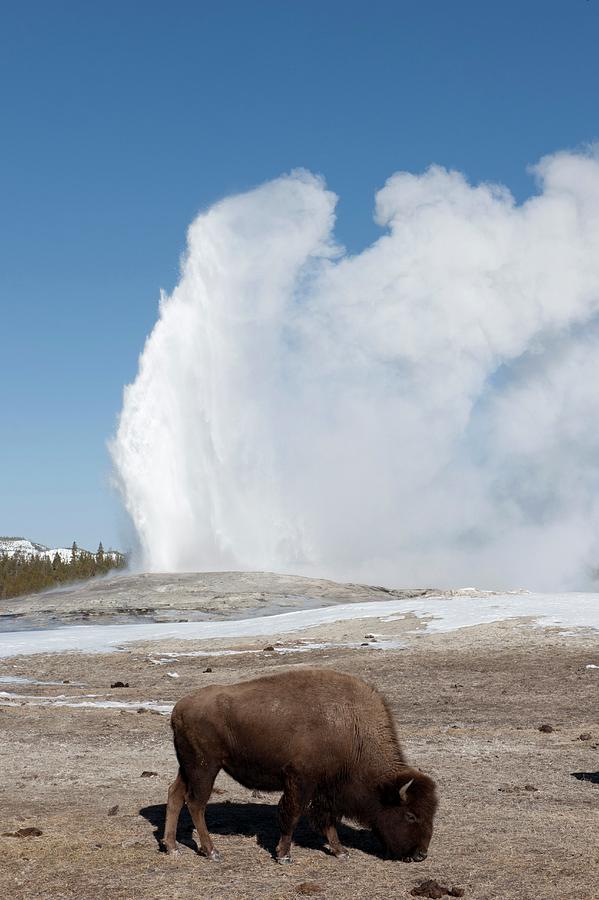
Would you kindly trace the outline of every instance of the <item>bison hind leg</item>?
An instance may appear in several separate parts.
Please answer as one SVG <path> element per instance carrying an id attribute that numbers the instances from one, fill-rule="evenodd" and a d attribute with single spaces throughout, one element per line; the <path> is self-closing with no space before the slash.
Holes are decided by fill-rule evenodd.
<path id="1" fill-rule="evenodd" d="M 186 788 L 180 772 L 179 772 L 174 782 L 169 786 L 164 833 L 162 843 L 167 854 L 171 855 L 177 853 L 176 835 L 177 825 L 181 809 L 185 800 Z"/>
<path id="2" fill-rule="evenodd" d="M 203 766 L 198 767 L 190 774 L 185 800 L 193 821 L 199 838 L 201 854 L 213 861 L 220 861 L 220 854 L 215 849 L 206 825 L 204 813 L 208 801 L 210 797 L 215 779 L 220 769 L 220 764 L 205 762 Z"/>

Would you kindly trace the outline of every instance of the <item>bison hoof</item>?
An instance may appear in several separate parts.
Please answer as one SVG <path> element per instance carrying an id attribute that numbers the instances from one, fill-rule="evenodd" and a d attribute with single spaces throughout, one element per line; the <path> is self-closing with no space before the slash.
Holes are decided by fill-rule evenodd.
<path id="1" fill-rule="evenodd" d="M 179 855 L 179 851 L 178 847 L 166 847 L 165 845 L 165 852 L 167 856 L 171 856 L 172 857 L 177 856 Z"/>
<path id="2" fill-rule="evenodd" d="M 341 860 L 345 860 L 349 859 L 349 853 L 346 849 L 339 851 L 334 853 L 334 854 L 336 858 Z"/>
<path id="3" fill-rule="evenodd" d="M 291 864 L 292 860 L 291 855 L 284 855 L 286 856 L 281 856 L 276 858 L 277 863 L 281 865 L 286 865 Z"/>
<path id="4" fill-rule="evenodd" d="M 220 854 L 217 850 L 213 849 L 212 851 L 208 852 L 202 850 L 202 854 L 208 859 L 214 862 L 220 862 L 221 858 Z"/>
<path id="5" fill-rule="evenodd" d="M 420 862 L 426 859 L 428 853 L 417 851 L 409 856 L 404 857 L 403 860 L 405 862 Z"/>

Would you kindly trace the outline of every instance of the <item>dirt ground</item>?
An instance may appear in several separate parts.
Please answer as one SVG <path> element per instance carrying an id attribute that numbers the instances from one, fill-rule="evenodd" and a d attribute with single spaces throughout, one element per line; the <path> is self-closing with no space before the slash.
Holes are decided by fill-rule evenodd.
<path id="1" fill-rule="evenodd" d="M 165 898 L 281 900 L 308 895 L 325 898 L 405 898 L 425 878 L 462 888 L 467 899 L 596 900 L 599 896 L 599 668 L 599 647 L 594 632 L 568 634 L 513 622 L 465 629 L 447 634 L 411 634 L 406 649 L 375 650 L 368 646 L 283 653 L 263 650 L 264 640 L 235 645 L 246 652 L 223 656 L 180 656 L 161 664 L 159 647 L 135 645 L 120 653 L 42 655 L 0 660 L 0 676 L 31 676 L 60 685 L 0 684 L 11 698 L 0 706 L 0 833 L 38 827 L 43 834 L 29 837 L 1 836 L 0 890 L 6 898 Z M 276 795 L 253 795 L 221 773 L 206 816 L 223 861 L 215 863 L 198 856 L 187 812 L 181 816 L 178 857 L 168 857 L 160 851 L 167 787 L 176 772 L 168 716 L 137 708 L 145 700 L 173 703 L 182 695 L 209 682 L 225 683 L 295 665 L 332 667 L 364 677 L 379 687 L 390 700 L 407 758 L 437 780 L 441 802 L 427 861 L 410 864 L 384 859 L 374 837 L 348 823 L 339 832 L 351 856 L 343 862 L 327 854 L 321 839 L 304 824 L 297 831 L 292 866 L 280 867 L 271 858 L 276 839 Z M 127 708 L 37 706 L 34 699 L 61 695 L 131 702 Z M 376 627 L 371 620 L 344 625 L 343 637 L 363 637 Z M 208 647 L 187 641 L 183 650 L 201 653 Z M 331 638 L 330 630 L 310 632 L 310 640 Z M 110 688 L 117 679 L 130 686 Z"/>

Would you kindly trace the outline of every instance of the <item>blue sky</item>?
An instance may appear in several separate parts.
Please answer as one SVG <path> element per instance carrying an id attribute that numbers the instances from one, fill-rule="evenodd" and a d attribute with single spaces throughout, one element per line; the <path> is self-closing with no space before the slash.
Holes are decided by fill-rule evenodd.
<path id="1" fill-rule="evenodd" d="M 22 2 L 0 7 L 0 98 L 2 102 L 0 188 L 0 368 L 3 400 L 0 433 L 0 534 L 22 534 L 49 544 L 126 545 L 127 525 L 109 486 L 110 466 L 106 446 L 120 408 L 123 385 L 134 378 L 138 355 L 156 316 L 159 290 L 175 286 L 187 226 L 199 210 L 225 194 L 245 189 L 300 165 L 322 174 L 339 197 L 337 237 L 355 252 L 377 237 L 372 219 L 373 193 L 398 169 L 420 171 L 432 162 L 461 169 L 472 179 L 505 182 L 520 200 L 535 190 L 526 166 L 551 151 L 599 139 L 599 0 L 533 0 L 482 4 L 480 0 L 244 2 L 46 2 Z"/>

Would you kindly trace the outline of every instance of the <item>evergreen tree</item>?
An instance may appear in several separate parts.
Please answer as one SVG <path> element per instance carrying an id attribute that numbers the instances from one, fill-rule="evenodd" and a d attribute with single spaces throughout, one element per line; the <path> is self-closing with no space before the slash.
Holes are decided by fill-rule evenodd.
<path id="1" fill-rule="evenodd" d="M 103 546 L 101 541 L 100 541 L 96 555 L 96 560 L 98 564 L 102 564 L 104 560 L 104 551 Z"/>
<path id="2" fill-rule="evenodd" d="M 106 574 L 112 570 L 125 568 L 127 564 L 127 556 L 117 552 L 106 553 L 101 544 L 96 555 L 84 550 L 79 550 L 74 541 L 72 558 L 67 561 L 63 560 L 59 553 L 55 553 L 53 559 L 18 552 L 13 554 L 0 553 L 0 599 L 10 598 L 46 589 L 54 585 Z M 102 559 L 98 558 L 101 549 Z"/>
<path id="3" fill-rule="evenodd" d="M 77 545 L 75 541 L 73 541 L 72 548 L 71 547 L 72 555 L 72 559 L 73 561 L 77 557 L 78 549 Z"/>

